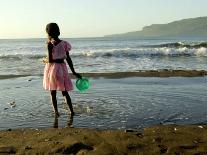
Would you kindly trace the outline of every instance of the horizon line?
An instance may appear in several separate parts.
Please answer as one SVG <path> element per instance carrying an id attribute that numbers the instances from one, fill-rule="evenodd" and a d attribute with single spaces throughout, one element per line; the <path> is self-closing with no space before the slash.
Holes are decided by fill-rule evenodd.
<path id="1" fill-rule="evenodd" d="M 0 40 L 11 40 L 20 39 L 24 40 L 29 39 L 47 39 L 47 37 L 28 37 L 30 38 L 22 37 L 19 37 L 15 38 L 0 38 Z M 95 37 L 60 37 L 58 38 L 69 39 L 81 39 L 94 38 L 105 38 L 105 36 L 99 36 Z"/>

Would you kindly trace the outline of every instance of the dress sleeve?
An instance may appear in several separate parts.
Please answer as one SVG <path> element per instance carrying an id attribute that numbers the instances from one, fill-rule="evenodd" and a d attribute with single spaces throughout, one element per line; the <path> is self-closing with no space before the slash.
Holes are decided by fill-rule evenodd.
<path id="1" fill-rule="evenodd" d="M 69 42 L 65 42 L 65 51 L 70 51 L 71 49 L 72 48 L 70 43 Z"/>

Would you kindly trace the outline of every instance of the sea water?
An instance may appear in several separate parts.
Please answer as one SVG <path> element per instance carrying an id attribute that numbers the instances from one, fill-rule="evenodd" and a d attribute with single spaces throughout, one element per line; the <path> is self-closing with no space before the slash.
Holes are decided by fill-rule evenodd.
<path id="1" fill-rule="evenodd" d="M 52 110 L 49 93 L 42 88 L 42 77 L 44 66 L 42 59 L 46 54 L 45 39 L 19 39 L 15 40 L 0 40 L 0 122 L 0 129 L 32 127 L 32 128 L 59 127 L 71 126 L 78 127 L 101 128 L 141 128 L 156 124 L 186 124 L 207 123 L 206 103 L 207 99 L 206 94 L 207 89 L 206 84 L 206 77 L 200 77 L 190 78 L 182 77 L 160 78 L 155 77 L 147 78 L 142 77 L 124 78 L 116 77 L 112 79 L 107 79 L 100 77 L 95 79 L 91 78 L 92 87 L 86 92 L 82 94 L 76 89 L 70 93 L 76 114 L 73 118 L 70 117 L 68 109 L 60 93 L 58 93 L 58 105 L 61 115 L 59 119 L 55 119 L 52 114 Z M 92 73 L 97 73 L 130 72 L 141 70 L 183 70 L 206 70 L 207 64 L 207 55 L 205 39 L 194 39 L 190 38 L 180 39 L 156 39 L 150 40 L 132 39 L 94 38 L 86 39 L 64 39 L 71 43 L 73 48 L 70 54 L 77 72 Z"/>
<path id="2" fill-rule="evenodd" d="M 139 39 L 133 39 L 95 38 L 89 38 L 87 39 L 64 39 L 71 43 L 72 47 L 70 54 L 77 72 L 115 72 L 122 71 L 120 72 L 143 70 L 157 70 L 164 69 L 175 70 L 179 69 L 184 70 L 207 70 L 207 44 L 204 39 L 194 39 L 190 38 L 180 39 L 152 39 L 154 40 L 147 39 L 143 40 Z M 0 75 L 9 74 L 28 75 L 41 75 L 44 67 L 41 59 L 48 54 L 45 45 L 46 39 L 25 39 L 23 40 L 19 39 L 17 40 L 0 40 Z"/>

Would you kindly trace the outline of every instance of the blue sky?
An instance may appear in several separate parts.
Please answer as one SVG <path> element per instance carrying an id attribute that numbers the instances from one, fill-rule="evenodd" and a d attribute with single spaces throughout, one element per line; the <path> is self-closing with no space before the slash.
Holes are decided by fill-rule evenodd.
<path id="1" fill-rule="evenodd" d="M 0 13 L 1 17 L 0 32 L 0 38 L 31 38 L 46 37 L 45 29 L 45 25 L 50 22 L 57 22 L 61 30 L 61 37 L 97 37 L 109 34 L 119 33 L 140 30 L 145 26 L 153 24 L 166 23 L 177 20 L 202 16 L 207 16 L 207 0 L 0 0 Z"/>

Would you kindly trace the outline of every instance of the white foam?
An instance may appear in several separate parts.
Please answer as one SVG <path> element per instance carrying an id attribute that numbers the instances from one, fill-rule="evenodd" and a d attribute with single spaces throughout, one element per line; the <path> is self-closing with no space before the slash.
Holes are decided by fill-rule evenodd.
<path id="1" fill-rule="evenodd" d="M 207 49 L 203 47 L 202 47 L 198 49 L 197 49 L 195 53 L 195 55 L 200 56 L 207 56 Z"/>

